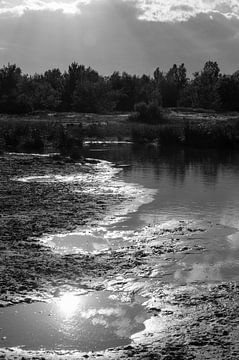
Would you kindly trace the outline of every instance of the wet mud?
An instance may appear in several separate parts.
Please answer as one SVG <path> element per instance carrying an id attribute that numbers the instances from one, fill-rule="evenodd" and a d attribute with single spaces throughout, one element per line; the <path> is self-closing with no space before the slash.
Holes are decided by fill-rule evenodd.
<path id="1" fill-rule="evenodd" d="M 184 261 L 185 257 L 196 256 L 208 251 L 206 243 L 202 241 L 203 235 L 211 230 L 215 225 L 207 221 L 182 220 L 146 226 L 136 231 L 127 231 L 120 246 L 114 246 L 114 239 L 121 236 L 117 234 L 107 239 L 109 247 L 92 250 L 88 248 L 73 253 L 57 251 L 45 240 L 58 234 L 74 233 L 85 228 L 91 228 L 90 236 L 107 222 L 113 222 L 117 213 L 120 218 L 126 216 L 128 211 L 135 211 L 141 202 L 134 203 L 140 193 L 145 202 L 146 195 L 141 188 L 130 196 L 128 191 L 122 190 L 122 184 L 112 180 L 118 170 L 104 163 L 92 162 L 77 164 L 57 156 L 53 157 L 20 156 L 12 154 L 1 156 L 0 161 L 1 172 L 0 179 L 0 271 L 0 306 L 3 312 L 11 308 L 62 298 L 71 291 L 79 295 L 83 293 L 109 291 L 119 302 L 143 307 L 147 315 L 142 329 L 130 333 L 130 344 L 117 346 L 100 351 L 81 352 L 77 349 L 39 350 L 19 348 L 8 340 L 0 323 L 0 359 L 82 359 L 86 358 L 117 359 L 238 359 L 239 289 L 237 282 L 227 282 L 213 281 L 209 283 L 199 279 L 193 280 L 189 283 L 183 278 L 179 282 L 177 276 L 180 271 L 188 273 L 192 270 Z M 233 229 L 224 228 L 228 236 L 233 234 Z M 104 174 L 104 184 L 99 182 Z"/>

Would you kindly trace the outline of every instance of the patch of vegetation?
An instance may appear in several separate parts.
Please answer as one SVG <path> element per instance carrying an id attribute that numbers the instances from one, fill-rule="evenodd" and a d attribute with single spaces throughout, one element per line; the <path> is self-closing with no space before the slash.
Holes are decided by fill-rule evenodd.
<path id="1" fill-rule="evenodd" d="M 202 148 L 212 148 L 225 149 L 223 148 L 239 149 L 239 122 L 237 121 L 231 124 L 223 122 L 214 124 L 186 122 L 182 125 L 178 126 L 172 123 L 162 124 L 155 126 L 144 124 L 145 125 L 139 124 L 131 129 L 131 135 L 134 142 L 143 143 L 150 143 L 155 142 L 164 147 L 175 146 Z"/>
<path id="2" fill-rule="evenodd" d="M 163 122 L 163 118 L 161 109 L 159 105 L 155 103 L 146 104 L 145 102 L 142 102 L 135 105 L 135 113 L 133 114 L 129 117 L 129 121 L 150 124 L 159 124 Z"/>
<path id="3" fill-rule="evenodd" d="M 73 158 L 80 157 L 80 149 L 82 145 L 83 135 L 82 126 L 78 124 L 78 127 L 73 129 L 65 127 L 61 124 L 56 122 L 38 121 L 28 121 L 20 118 L 18 119 L 14 119 L 0 120 L 0 151 L 15 152 L 33 152 L 37 153 L 52 152 L 59 152 L 63 155 L 67 155 Z"/>

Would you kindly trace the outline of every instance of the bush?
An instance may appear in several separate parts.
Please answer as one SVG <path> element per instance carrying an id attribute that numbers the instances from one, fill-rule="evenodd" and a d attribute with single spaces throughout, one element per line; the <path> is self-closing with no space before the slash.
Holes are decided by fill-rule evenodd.
<path id="1" fill-rule="evenodd" d="M 162 114 L 161 107 L 155 103 L 151 103 L 147 104 L 143 102 L 142 102 L 135 105 L 135 110 L 136 114 L 134 114 L 129 117 L 129 121 L 135 122 L 139 122 L 149 124 L 155 125 L 159 124 L 163 122 L 163 118 Z"/>
<path id="2" fill-rule="evenodd" d="M 81 156 L 80 151 L 81 153 L 82 141 L 83 137 L 81 128 L 73 129 L 70 132 L 58 123 L 38 121 L 25 121 L 22 119 L 8 119 L 6 120 L 0 120 L 0 152 L 26 152 L 30 153 L 33 152 L 41 153 L 46 152 L 57 152 L 64 153 L 64 155 L 68 155 L 75 159 Z"/>

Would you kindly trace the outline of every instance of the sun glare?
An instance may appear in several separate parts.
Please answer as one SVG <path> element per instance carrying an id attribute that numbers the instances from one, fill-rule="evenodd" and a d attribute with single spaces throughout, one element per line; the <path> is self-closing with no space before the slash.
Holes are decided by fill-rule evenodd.
<path id="1" fill-rule="evenodd" d="M 69 293 L 67 293 L 60 298 L 57 304 L 59 309 L 59 310 L 63 316 L 70 317 L 74 315 L 76 311 L 80 301 L 80 297 Z"/>

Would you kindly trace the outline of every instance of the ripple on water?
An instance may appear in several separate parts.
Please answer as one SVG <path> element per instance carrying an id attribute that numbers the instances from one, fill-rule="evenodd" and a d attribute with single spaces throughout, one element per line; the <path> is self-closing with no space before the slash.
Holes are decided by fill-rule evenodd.
<path id="1" fill-rule="evenodd" d="M 104 350 L 111 347 L 124 346 L 131 342 L 131 336 L 140 331 L 145 330 L 144 322 L 148 317 L 142 305 L 135 303 L 122 303 L 109 293 L 104 291 L 80 296 L 75 296 L 71 294 L 67 294 L 48 303 L 22 304 L 2 309 L 0 312 L 0 320 L 1 328 L 0 347 L 21 347 L 27 350 L 76 350 L 84 352 Z"/>

